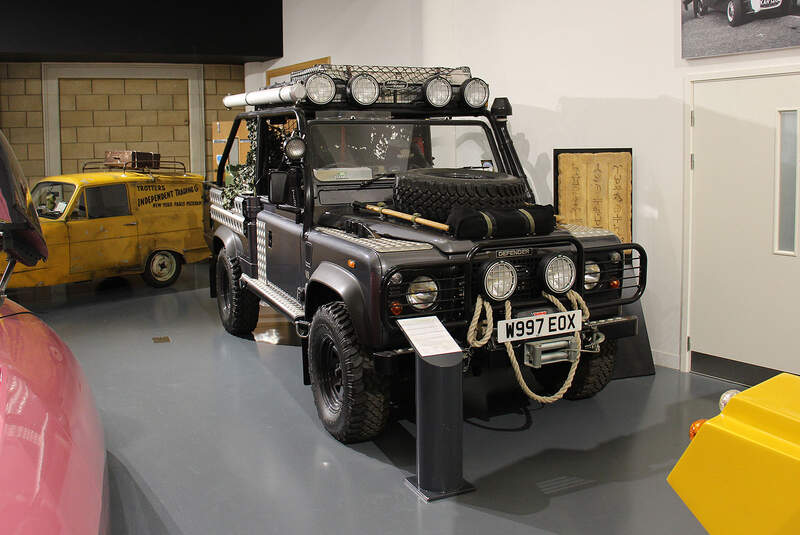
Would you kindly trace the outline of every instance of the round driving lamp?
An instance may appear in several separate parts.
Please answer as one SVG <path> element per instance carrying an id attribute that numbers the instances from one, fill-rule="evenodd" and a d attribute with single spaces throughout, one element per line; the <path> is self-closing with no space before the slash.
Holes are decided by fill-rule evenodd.
<path id="1" fill-rule="evenodd" d="M 719 402 L 719 408 L 722 412 L 729 402 L 733 397 L 741 392 L 740 390 L 732 389 L 724 392 L 721 396 Z"/>
<path id="2" fill-rule="evenodd" d="M 574 261 L 569 257 L 563 254 L 557 254 L 547 258 L 544 263 L 543 274 L 544 284 L 552 293 L 561 294 L 567 292 L 574 284 L 576 277 L 576 269 Z"/>
<path id="3" fill-rule="evenodd" d="M 487 104 L 489 96 L 489 88 L 487 83 L 481 79 L 477 78 L 470 78 L 461 85 L 461 93 L 463 101 L 470 107 L 475 108 L 481 108 Z"/>
<path id="4" fill-rule="evenodd" d="M 490 265 L 486 270 L 484 276 L 484 286 L 486 294 L 491 298 L 497 301 L 501 301 L 507 299 L 513 294 L 516 289 L 517 283 L 517 271 L 512 265 L 504 261 L 499 261 Z"/>
<path id="5" fill-rule="evenodd" d="M 305 87 L 307 96 L 314 104 L 323 105 L 330 103 L 334 99 L 336 92 L 336 86 L 334 80 L 328 75 L 324 73 L 314 73 L 305 80 Z"/>
<path id="6" fill-rule="evenodd" d="M 288 138 L 284 144 L 284 152 L 289 160 L 296 161 L 302 159 L 306 151 L 306 145 L 302 138 L 295 136 Z"/>
<path id="7" fill-rule="evenodd" d="M 416 310 L 425 310 L 431 308 L 435 303 L 438 297 L 439 288 L 434 280 L 427 276 L 421 276 L 412 280 L 408 287 L 407 296 L 408 303 Z"/>
<path id="8" fill-rule="evenodd" d="M 452 97 L 452 87 L 448 81 L 441 77 L 434 77 L 427 82 L 425 86 L 425 93 L 426 99 L 430 105 L 440 108 L 446 106 L 450 101 Z"/>
<path id="9" fill-rule="evenodd" d="M 372 76 L 368 74 L 358 74 L 352 78 L 348 84 L 348 92 L 351 98 L 358 104 L 364 106 L 368 106 L 374 104 L 378 99 L 380 94 L 379 85 L 376 79 Z"/>
<path id="10" fill-rule="evenodd" d="M 591 290 L 597 286 L 600 280 L 601 274 L 601 270 L 598 264 L 590 261 L 585 263 L 584 286 L 585 290 Z"/>

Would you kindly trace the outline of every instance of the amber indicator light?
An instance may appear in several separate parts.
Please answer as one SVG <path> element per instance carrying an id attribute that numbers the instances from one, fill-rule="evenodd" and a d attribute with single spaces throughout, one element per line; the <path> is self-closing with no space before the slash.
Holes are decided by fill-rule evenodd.
<path id="1" fill-rule="evenodd" d="M 615 289 L 621 288 L 620 287 L 620 281 L 617 279 L 613 279 L 609 281 L 609 284 L 610 288 Z"/>
<path id="2" fill-rule="evenodd" d="M 689 430 L 689 434 L 690 440 L 694 439 L 701 426 L 708 420 L 706 419 L 698 419 L 692 423 Z"/>
<path id="3" fill-rule="evenodd" d="M 356 266 L 356 262 L 352 259 L 348 259 L 347 262 L 347 266 L 352 269 L 354 269 Z"/>
<path id="4" fill-rule="evenodd" d="M 391 313 L 396 316 L 401 314 L 402 312 L 402 305 L 398 302 L 396 301 L 391 303 L 389 308 Z"/>

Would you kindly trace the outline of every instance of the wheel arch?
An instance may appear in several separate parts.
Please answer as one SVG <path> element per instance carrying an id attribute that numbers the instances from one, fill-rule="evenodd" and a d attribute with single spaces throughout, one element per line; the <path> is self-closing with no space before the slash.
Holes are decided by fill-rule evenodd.
<path id="1" fill-rule="evenodd" d="M 224 249 L 227 255 L 234 258 L 240 256 L 243 252 L 243 246 L 240 237 L 233 231 L 227 227 L 220 225 L 215 230 L 212 237 L 211 249 L 212 255 L 209 264 L 209 283 L 210 297 L 214 298 L 217 296 L 216 279 L 216 258 L 220 251 Z"/>
<path id="2" fill-rule="evenodd" d="M 346 271 L 338 265 L 328 262 L 322 262 L 312 274 L 306 286 L 305 310 L 306 318 L 310 321 L 321 306 L 334 301 L 342 301 L 346 305 L 359 341 L 363 344 L 371 345 L 373 341 L 365 319 L 368 314 L 368 307 L 360 284 L 353 274 Z"/>

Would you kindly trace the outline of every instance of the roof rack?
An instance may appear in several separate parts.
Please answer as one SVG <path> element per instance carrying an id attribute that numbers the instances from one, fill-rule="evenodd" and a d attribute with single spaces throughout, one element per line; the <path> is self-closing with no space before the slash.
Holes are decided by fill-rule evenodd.
<path id="1" fill-rule="evenodd" d="M 377 97 L 369 104 L 407 104 L 424 100 L 424 85 L 435 78 L 443 79 L 456 89 L 472 78 L 470 68 L 466 66 L 456 67 L 422 67 L 319 64 L 299 71 L 291 72 L 289 81 L 275 83 L 266 88 L 233 95 L 228 95 L 223 98 L 223 104 L 229 108 L 247 105 L 257 106 L 295 104 L 305 99 L 307 95 L 305 84 L 313 75 L 323 75 L 333 81 L 335 86 L 333 98 L 325 103 L 338 103 L 347 101 L 349 92 L 346 88 L 349 82 L 359 75 L 370 75 L 377 84 Z"/>
<path id="2" fill-rule="evenodd" d="M 163 173 L 186 174 L 186 167 L 184 163 L 176 160 L 162 160 L 160 153 L 135 151 L 128 150 L 126 151 L 106 151 L 104 160 L 91 160 L 84 163 L 82 167 L 82 173 L 88 170 L 103 169 L 122 169 L 123 173 L 128 170 L 144 171 L 148 172 L 153 170 L 157 170 Z"/>
<path id="3" fill-rule="evenodd" d="M 345 83 L 358 74 L 370 74 L 380 85 L 381 91 L 376 103 L 409 103 L 420 98 L 420 88 L 429 80 L 434 77 L 440 77 L 446 80 L 453 86 L 460 85 L 471 77 L 471 70 L 468 66 L 454 67 L 417 67 L 395 66 L 357 65 L 339 65 L 319 64 L 290 74 L 290 83 L 304 82 L 312 75 L 318 73 L 326 74 L 335 80 Z M 333 102 L 345 101 L 346 96 L 338 93 Z"/>

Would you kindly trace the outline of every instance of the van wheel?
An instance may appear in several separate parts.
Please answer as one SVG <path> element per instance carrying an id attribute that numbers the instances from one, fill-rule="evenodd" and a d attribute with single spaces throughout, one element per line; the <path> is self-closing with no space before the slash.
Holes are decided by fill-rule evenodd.
<path id="1" fill-rule="evenodd" d="M 182 262 L 178 255 L 169 251 L 155 251 L 149 256 L 145 265 L 145 270 L 142 276 L 146 283 L 155 288 L 162 288 L 172 285 L 180 275 L 182 267 Z"/>
<path id="2" fill-rule="evenodd" d="M 347 443 L 369 440 L 380 434 L 387 424 L 389 413 L 389 390 L 387 382 L 376 373 L 371 357 L 361 349 L 346 306 L 340 301 L 321 306 L 313 317 L 309 337 L 309 372 L 314 400 L 320 420 L 327 431 L 340 442 Z"/>
<path id="3" fill-rule="evenodd" d="M 237 258 L 230 258 L 223 249 L 217 256 L 216 263 L 216 282 L 218 310 L 222 324 L 228 332 L 237 336 L 247 336 L 251 334 L 258 322 L 260 301 L 258 297 L 248 290 L 240 286 L 241 269 Z"/>

